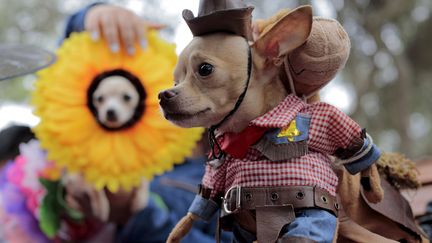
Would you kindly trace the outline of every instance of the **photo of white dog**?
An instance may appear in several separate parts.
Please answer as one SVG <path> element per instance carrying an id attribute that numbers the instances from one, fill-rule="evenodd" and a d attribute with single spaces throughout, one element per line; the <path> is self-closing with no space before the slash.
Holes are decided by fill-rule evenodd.
<path id="1" fill-rule="evenodd" d="M 129 122 L 133 118 L 140 101 L 140 96 L 135 86 L 125 77 L 118 75 L 113 75 L 102 79 L 92 95 L 92 103 L 97 112 L 97 118 L 100 123 L 109 128 L 115 129 L 123 126 Z"/>

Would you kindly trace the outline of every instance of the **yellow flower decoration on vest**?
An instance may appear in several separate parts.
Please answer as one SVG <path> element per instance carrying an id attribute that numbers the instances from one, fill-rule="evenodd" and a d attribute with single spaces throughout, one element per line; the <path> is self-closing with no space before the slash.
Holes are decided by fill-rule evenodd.
<path id="1" fill-rule="evenodd" d="M 149 179 L 172 168 L 175 163 L 181 163 L 185 157 L 190 155 L 202 133 L 203 129 L 185 129 L 177 127 L 166 121 L 160 111 L 158 100 L 159 91 L 170 88 L 173 80 L 172 74 L 176 61 L 175 46 L 164 41 L 154 32 L 148 32 L 148 48 L 142 49 L 137 46 L 135 55 L 131 56 L 124 52 L 118 53 L 111 53 L 105 41 L 93 42 L 88 33 L 73 33 L 58 50 L 56 63 L 50 67 L 39 72 L 32 101 L 35 107 L 35 113 L 42 121 L 34 130 L 41 143 L 42 147 L 48 151 L 48 157 L 71 172 L 81 172 L 88 182 L 92 183 L 99 189 L 106 187 L 113 192 L 121 188 L 128 190 L 140 184 L 143 177 Z M 116 95 L 125 87 L 126 91 L 134 90 L 135 96 L 124 94 L 114 103 L 127 105 L 132 112 L 128 120 L 121 123 L 115 114 L 105 115 L 103 108 L 103 101 L 109 98 L 102 96 L 110 93 L 103 90 L 102 86 L 109 89 L 112 81 L 118 88 Z M 113 78 L 117 80 L 106 81 Z"/>

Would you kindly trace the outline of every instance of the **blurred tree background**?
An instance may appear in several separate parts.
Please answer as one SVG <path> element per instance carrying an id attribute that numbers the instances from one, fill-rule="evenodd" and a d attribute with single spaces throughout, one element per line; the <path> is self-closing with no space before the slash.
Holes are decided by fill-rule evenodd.
<path id="1" fill-rule="evenodd" d="M 337 18 L 347 30 L 352 42 L 351 56 L 343 72 L 327 87 L 323 90 L 323 98 L 330 103 L 334 100 L 340 100 L 337 104 L 370 132 L 380 147 L 388 151 L 401 151 L 413 158 L 418 158 L 432 154 L 432 139 L 430 135 L 432 127 L 432 48 L 429 47 L 432 42 L 432 16 L 432 0 L 313 0 L 309 1 L 297 0 L 274 0 L 270 1 L 256 0 L 245 0 L 255 6 L 254 16 L 260 18 L 267 17 L 284 7 L 292 8 L 301 4 L 312 4 L 316 15 Z M 62 32 L 66 17 L 90 2 L 82 0 L 0 0 L 0 42 L 15 42 L 33 44 L 51 50 L 55 50 Z M 179 3 L 174 0 L 119 0 L 110 2 L 125 6 L 150 19 L 165 23 L 168 27 L 163 34 L 168 38 L 177 41 L 176 35 L 182 34 L 175 28 L 184 22 L 180 18 L 182 8 L 189 8 L 192 1 L 196 5 L 199 0 L 183 0 Z M 0 105 L 12 102 L 27 104 L 34 76 L 13 80 L 13 82 L 0 82 Z M 170 5 L 179 5 L 175 9 Z M 190 31 L 186 28 L 180 31 Z"/>

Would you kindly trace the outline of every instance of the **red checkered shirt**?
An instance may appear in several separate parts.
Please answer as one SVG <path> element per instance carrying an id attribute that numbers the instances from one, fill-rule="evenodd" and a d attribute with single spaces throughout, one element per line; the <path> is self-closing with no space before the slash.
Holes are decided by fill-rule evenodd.
<path id="1" fill-rule="evenodd" d="M 253 148 L 249 148 L 245 157 L 241 159 L 237 159 L 227 154 L 224 163 L 216 169 L 207 164 L 203 182 L 204 186 L 212 189 L 212 198 L 224 193 L 233 186 L 251 187 L 296 186 L 316 186 L 326 190 L 331 194 L 335 196 L 338 178 L 332 169 L 329 155 L 333 155 L 338 148 L 347 148 L 355 137 L 361 137 L 361 127 L 349 117 L 334 106 L 324 103 L 307 104 L 296 96 L 290 94 L 277 106 L 265 114 L 251 121 L 249 125 L 270 128 L 283 128 L 288 126 L 298 113 L 309 114 L 311 118 L 307 143 L 309 152 L 303 156 L 285 161 L 272 162 Z"/>

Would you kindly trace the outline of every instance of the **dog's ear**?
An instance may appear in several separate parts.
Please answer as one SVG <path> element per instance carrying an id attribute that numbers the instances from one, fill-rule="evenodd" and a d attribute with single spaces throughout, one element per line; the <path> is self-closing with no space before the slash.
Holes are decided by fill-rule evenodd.
<path id="1" fill-rule="evenodd" d="M 254 49 L 257 50 L 260 55 L 269 59 L 280 57 L 290 52 L 304 43 L 309 36 L 312 26 L 312 7 L 308 5 L 299 7 L 289 12 L 284 16 L 280 17 L 278 21 L 266 27 L 260 35 L 253 45 Z"/>

